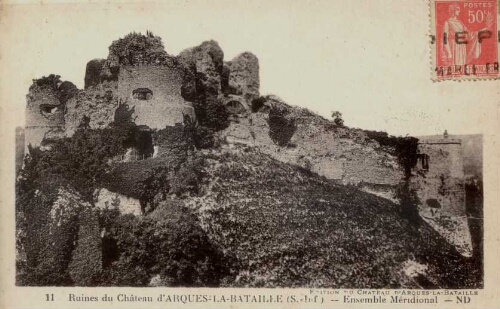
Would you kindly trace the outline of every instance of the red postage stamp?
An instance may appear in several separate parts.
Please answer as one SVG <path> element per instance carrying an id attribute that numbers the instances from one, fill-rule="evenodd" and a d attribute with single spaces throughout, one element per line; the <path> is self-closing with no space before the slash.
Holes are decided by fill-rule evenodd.
<path id="1" fill-rule="evenodd" d="M 431 19 L 433 35 L 433 80 L 459 79 L 490 79 L 499 77 L 498 47 L 497 6 L 497 0 L 469 0 L 465 1 L 455 0 L 431 0 Z"/>

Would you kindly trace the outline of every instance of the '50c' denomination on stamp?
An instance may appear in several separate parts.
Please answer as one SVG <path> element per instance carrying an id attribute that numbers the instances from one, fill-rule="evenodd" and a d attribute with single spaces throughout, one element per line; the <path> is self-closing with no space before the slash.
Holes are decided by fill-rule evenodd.
<path id="1" fill-rule="evenodd" d="M 432 51 L 433 80 L 439 80 L 488 79 L 499 78 L 497 10 L 497 0 L 469 0 L 465 1 L 449 0 L 431 0 L 431 19 L 433 35 L 435 35 L 434 45 Z"/>

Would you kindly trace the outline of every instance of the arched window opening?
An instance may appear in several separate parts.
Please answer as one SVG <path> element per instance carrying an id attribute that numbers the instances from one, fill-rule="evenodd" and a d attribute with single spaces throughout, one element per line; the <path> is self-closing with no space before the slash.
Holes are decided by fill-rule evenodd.
<path id="1" fill-rule="evenodd" d="M 132 95 L 134 99 L 143 100 L 150 100 L 153 96 L 153 91 L 148 88 L 138 88 L 134 90 L 133 89 Z"/>
<path id="2" fill-rule="evenodd" d="M 431 212 L 432 215 L 434 216 L 442 207 L 438 200 L 434 198 L 429 198 L 431 199 L 427 199 L 426 202 L 427 206 L 430 208 Z"/>
<path id="3" fill-rule="evenodd" d="M 227 111 L 228 110 L 230 113 L 235 114 L 239 114 L 245 112 L 245 107 L 240 102 L 236 101 L 231 101 L 226 104 Z"/>
<path id="4" fill-rule="evenodd" d="M 54 115 L 57 112 L 58 108 L 59 107 L 51 105 L 45 104 L 41 104 L 40 107 L 40 111 L 42 115 L 46 117 Z"/>

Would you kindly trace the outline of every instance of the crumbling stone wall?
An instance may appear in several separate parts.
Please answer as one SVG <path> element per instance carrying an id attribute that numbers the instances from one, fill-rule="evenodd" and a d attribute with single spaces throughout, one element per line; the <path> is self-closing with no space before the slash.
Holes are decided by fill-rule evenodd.
<path id="1" fill-rule="evenodd" d="M 93 87 L 99 86 L 103 82 L 104 78 L 103 73 L 103 68 L 106 61 L 105 59 L 93 59 L 87 63 L 84 81 L 84 89 L 89 89 Z"/>
<path id="2" fill-rule="evenodd" d="M 341 128 L 331 129 L 327 120 L 319 121 L 317 116 L 312 117 L 309 111 L 298 108 L 292 108 L 291 116 L 296 118 L 297 129 L 288 146 L 282 147 L 276 145 L 269 136 L 269 126 L 267 122 L 268 113 L 252 113 L 239 118 L 237 122 L 233 122 L 221 135 L 230 143 L 242 143 L 259 147 L 262 151 L 283 162 L 301 166 L 318 174 L 345 184 L 358 185 L 362 190 L 366 184 L 376 184 L 384 186 L 368 187 L 371 194 L 381 188 L 380 193 L 385 197 L 390 197 L 392 191 L 385 186 L 396 186 L 403 178 L 403 173 L 395 157 L 391 155 L 376 142 L 370 139 L 360 130 Z"/>
<path id="3" fill-rule="evenodd" d="M 183 123 L 184 115 L 188 115 L 194 119 L 194 108 L 186 102 L 181 95 L 181 89 L 183 78 L 183 70 L 179 67 L 157 66 L 151 66 L 121 66 L 119 71 L 117 97 L 126 101 L 130 108 L 134 109 L 135 124 L 140 125 L 145 125 L 152 129 L 162 129 L 168 126 L 172 126 L 178 123 Z M 150 94 L 140 98 L 133 93 L 139 89 L 149 90 Z"/>
<path id="4" fill-rule="evenodd" d="M 85 90 L 75 91 L 75 96 L 68 96 L 62 103 L 59 91 L 40 91 L 36 88 L 28 94 L 26 129 L 26 145 L 40 146 L 43 140 L 72 136 L 85 116 L 90 119 L 90 127 L 94 129 L 107 127 L 114 119 L 114 114 L 120 102 L 125 103 L 134 111 L 133 117 L 136 124 L 146 126 L 153 131 L 184 122 L 187 116 L 192 120 L 196 118 L 193 102 L 199 105 L 211 102 L 242 103 L 237 108 L 248 110 L 252 100 L 259 96 L 259 73 L 258 58 L 247 52 L 224 64 L 224 53 L 216 41 L 207 41 L 195 47 L 184 50 L 176 57 L 170 56 L 164 51 L 161 39 L 150 34 L 143 36 L 134 32 L 125 38 L 113 42 L 107 59 L 93 59 L 87 63 L 85 75 Z M 144 41 L 150 43 L 146 51 L 136 47 Z M 40 111 L 43 106 L 52 112 L 43 115 Z"/>
<path id="5" fill-rule="evenodd" d="M 64 131 L 64 127 L 65 123 L 64 118 L 64 104 L 61 103 L 55 90 L 47 89 L 48 88 L 31 87 L 27 97 L 27 103 L 25 117 L 26 117 L 25 138 L 25 145 L 40 146 L 47 133 L 56 133 Z"/>
<path id="6" fill-rule="evenodd" d="M 90 120 L 89 125 L 91 129 L 101 129 L 106 127 L 114 121 L 115 112 L 118 107 L 119 103 L 117 99 L 112 97 L 111 93 L 101 95 L 101 92 L 87 91 L 80 91 L 77 95 L 68 101 L 66 105 L 65 122 L 66 136 L 71 137 L 82 122 L 83 118 L 86 117 Z"/>
<path id="7" fill-rule="evenodd" d="M 224 53 L 216 41 L 206 41 L 198 46 L 186 49 L 179 54 L 178 59 L 184 69 L 185 73 L 182 88 L 182 96 L 189 101 L 195 102 L 201 97 L 207 100 L 215 101 L 221 93 L 221 77 L 223 70 L 223 61 Z"/>
<path id="8" fill-rule="evenodd" d="M 259 89 L 260 85 L 259 74 L 259 65 L 258 58 L 253 54 L 249 52 L 244 52 L 225 64 L 227 67 L 227 75 L 228 89 L 227 93 L 242 96 L 247 102 L 250 105 L 253 100 L 259 98 Z"/>

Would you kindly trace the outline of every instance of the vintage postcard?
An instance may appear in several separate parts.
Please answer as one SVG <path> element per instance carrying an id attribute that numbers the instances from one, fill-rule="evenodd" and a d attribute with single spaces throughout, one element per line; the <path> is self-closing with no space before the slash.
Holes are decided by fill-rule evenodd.
<path id="1" fill-rule="evenodd" d="M 500 142 L 499 9 L 498 0 L 475 0 L 237 1 L 6 1 L 0 1 L 0 246 L 0 308 L 478 308 L 500 308 L 499 201 Z"/>

